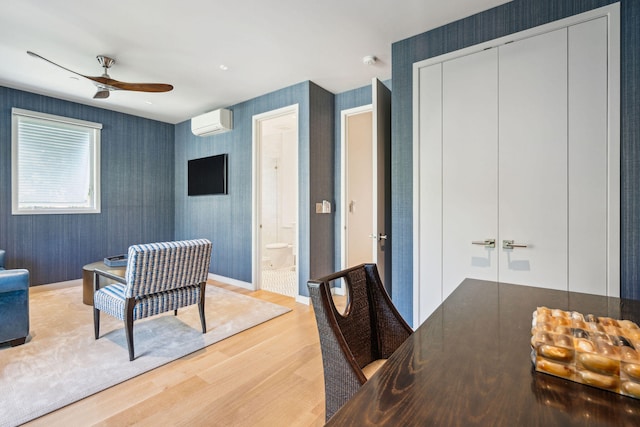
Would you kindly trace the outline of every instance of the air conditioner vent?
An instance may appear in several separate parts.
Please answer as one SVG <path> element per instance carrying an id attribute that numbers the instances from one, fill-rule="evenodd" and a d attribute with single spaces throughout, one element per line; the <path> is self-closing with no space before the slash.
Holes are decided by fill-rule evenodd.
<path id="1" fill-rule="evenodd" d="M 207 136 L 226 132 L 233 129 L 233 116 L 232 111 L 225 109 L 219 109 L 198 116 L 191 119 L 191 129 L 193 134 L 199 136 Z"/>

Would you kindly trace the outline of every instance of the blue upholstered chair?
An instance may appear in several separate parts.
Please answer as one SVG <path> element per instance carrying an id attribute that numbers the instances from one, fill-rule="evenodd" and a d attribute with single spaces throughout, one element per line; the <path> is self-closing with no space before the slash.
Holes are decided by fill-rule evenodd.
<path id="1" fill-rule="evenodd" d="M 29 274 L 28 270 L 22 269 L 16 269 L 6 270 L 4 261 L 5 257 L 5 251 L 0 249 L 0 343 L 8 342 L 13 346 L 24 344 L 29 333 Z"/>
<path id="2" fill-rule="evenodd" d="M 123 278 L 98 269 L 94 270 L 94 322 L 95 338 L 99 339 L 100 312 L 103 311 L 119 319 L 124 321 L 130 361 L 134 359 L 133 324 L 136 320 L 173 310 L 176 315 L 179 308 L 198 303 L 202 328 L 202 332 L 206 333 L 206 322 L 204 310 L 205 289 L 211 255 L 211 242 L 205 239 L 191 240 L 134 245 L 129 247 L 126 272 Z M 118 282 L 99 289 L 98 276 L 103 276 Z"/>

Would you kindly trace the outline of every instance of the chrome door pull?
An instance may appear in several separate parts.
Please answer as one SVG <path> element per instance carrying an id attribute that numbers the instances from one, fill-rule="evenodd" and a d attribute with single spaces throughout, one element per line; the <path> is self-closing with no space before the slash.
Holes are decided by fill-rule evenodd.
<path id="1" fill-rule="evenodd" d="M 514 243 L 514 240 L 503 240 L 503 246 L 502 244 L 503 249 L 525 248 L 527 248 L 527 244 L 524 244 Z"/>
<path id="2" fill-rule="evenodd" d="M 483 241 L 472 241 L 471 243 L 474 245 L 481 245 L 486 247 L 487 248 L 495 248 L 495 239 L 486 239 Z"/>

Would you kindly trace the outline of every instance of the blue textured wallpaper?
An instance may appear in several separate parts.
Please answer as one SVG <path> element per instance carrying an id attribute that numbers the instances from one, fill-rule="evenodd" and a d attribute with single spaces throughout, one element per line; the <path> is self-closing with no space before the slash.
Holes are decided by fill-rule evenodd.
<path id="1" fill-rule="evenodd" d="M 214 245 L 210 272 L 218 275 L 250 283 L 252 279 L 252 119 L 255 115 L 295 104 L 299 105 L 299 256 L 298 271 L 300 294 L 308 295 L 306 284 L 314 267 L 325 265 L 322 256 L 318 257 L 318 250 L 327 251 L 326 238 L 311 242 L 311 234 L 330 235 L 332 229 L 325 230 L 328 225 L 316 222 L 311 213 L 312 197 L 324 193 L 323 189 L 332 178 L 327 171 L 331 169 L 333 141 L 332 137 L 333 127 L 332 117 L 333 95 L 311 82 L 303 82 L 230 107 L 233 112 L 234 129 L 227 133 L 205 137 L 192 135 L 189 120 L 175 126 L 175 162 L 176 238 L 204 237 L 210 239 Z M 229 195 L 188 197 L 186 191 L 186 168 L 188 160 L 220 153 L 229 153 Z M 330 247 L 328 257 L 334 257 Z M 322 197 L 333 198 L 332 193 Z M 315 160 L 311 169 L 311 158 Z"/>
<path id="2" fill-rule="evenodd" d="M 173 171 L 174 131 L 173 125 L 12 89 L 0 87 L 0 248 L 6 249 L 8 268 L 29 268 L 32 285 L 70 280 L 82 277 L 82 265 L 124 252 L 132 244 L 173 239 L 174 221 L 174 175 Z M 11 107 L 19 108 L 102 123 L 101 144 L 101 182 L 102 204 L 100 214 L 55 215 L 28 215 L 12 216 L 11 211 Z"/>
<path id="3" fill-rule="evenodd" d="M 392 230 L 394 244 L 392 248 L 393 266 L 393 299 L 405 319 L 413 319 L 413 222 L 412 117 L 412 67 L 413 63 L 580 13 L 616 2 L 604 0 L 515 0 L 511 2 L 396 43 L 392 44 L 392 72 L 393 76 L 392 111 Z M 639 100 L 640 82 L 640 0 L 621 0 L 621 215 L 621 297 L 640 299 L 640 146 L 640 104 Z"/>

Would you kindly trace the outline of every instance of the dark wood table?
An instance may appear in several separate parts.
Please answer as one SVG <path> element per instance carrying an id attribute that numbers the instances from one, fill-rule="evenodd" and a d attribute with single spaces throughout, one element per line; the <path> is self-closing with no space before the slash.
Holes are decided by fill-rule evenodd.
<path id="1" fill-rule="evenodd" d="M 538 305 L 621 319 L 628 319 L 640 324 L 640 302 L 585 294 L 466 279 L 390 358 L 387 362 L 329 421 L 330 426 L 470 426 L 640 426 L 640 401 L 624 396 L 537 372 L 533 369 L 530 356 L 532 313 Z"/>
<path id="2" fill-rule="evenodd" d="M 94 270 L 99 269 L 119 276 L 124 277 L 126 270 L 126 266 L 119 266 L 113 267 L 107 266 L 102 260 L 83 266 L 83 303 L 87 305 L 93 305 L 93 290 Z M 103 277 L 99 277 L 101 287 L 106 286 L 106 284 L 113 283 L 113 281 Z"/>

